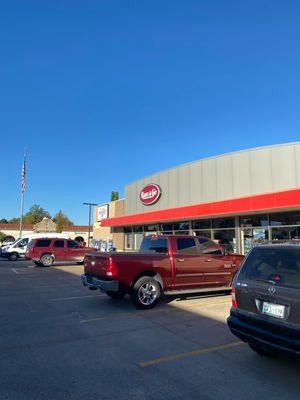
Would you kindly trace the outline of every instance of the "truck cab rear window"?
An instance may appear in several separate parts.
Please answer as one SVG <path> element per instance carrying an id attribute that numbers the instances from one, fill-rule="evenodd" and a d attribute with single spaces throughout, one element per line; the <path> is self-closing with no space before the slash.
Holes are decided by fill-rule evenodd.
<path id="1" fill-rule="evenodd" d="M 286 248 L 268 248 L 258 247 L 253 249 L 246 259 L 239 275 L 239 279 L 244 280 L 251 280 L 268 284 L 272 283 L 280 286 L 293 287 L 299 289 L 300 287 L 300 249 Z"/>
<path id="2" fill-rule="evenodd" d="M 195 239 L 191 238 L 178 238 L 177 241 L 177 246 L 178 254 L 197 254 L 198 252 L 198 251 Z"/>
<path id="3" fill-rule="evenodd" d="M 49 247 L 49 246 L 51 242 L 51 240 L 49 239 L 40 239 L 42 240 L 38 240 L 36 246 L 37 247 Z"/>
<path id="4" fill-rule="evenodd" d="M 142 242 L 140 250 L 140 252 L 145 253 L 150 253 L 148 252 L 155 253 L 162 253 L 166 254 L 168 252 L 167 239 L 165 238 L 161 238 L 145 237 Z"/>

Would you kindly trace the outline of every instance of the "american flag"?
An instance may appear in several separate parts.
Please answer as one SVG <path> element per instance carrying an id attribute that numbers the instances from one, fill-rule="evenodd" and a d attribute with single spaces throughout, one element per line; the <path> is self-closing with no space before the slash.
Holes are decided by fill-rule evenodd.
<path id="1" fill-rule="evenodd" d="M 26 155 L 24 158 L 23 167 L 22 165 L 21 180 L 21 190 L 23 194 L 25 192 L 26 184 Z"/>

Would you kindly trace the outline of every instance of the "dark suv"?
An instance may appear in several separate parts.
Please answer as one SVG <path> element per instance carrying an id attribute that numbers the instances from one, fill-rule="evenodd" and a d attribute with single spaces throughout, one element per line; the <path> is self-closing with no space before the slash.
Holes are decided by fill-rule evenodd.
<path id="1" fill-rule="evenodd" d="M 288 355 L 300 360 L 300 244 L 274 244 L 254 247 L 244 261 L 233 283 L 232 296 L 232 305 L 228 325 L 233 334 L 249 344 L 252 349 L 261 354 L 270 355 L 278 353 Z"/>

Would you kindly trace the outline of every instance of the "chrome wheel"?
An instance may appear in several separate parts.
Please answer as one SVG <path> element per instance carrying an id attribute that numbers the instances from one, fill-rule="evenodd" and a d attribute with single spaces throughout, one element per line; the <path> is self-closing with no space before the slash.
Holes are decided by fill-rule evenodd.
<path id="1" fill-rule="evenodd" d="M 44 255 L 41 260 L 42 265 L 47 267 L 52 265 L 53 261 L 53 257 L 50 255 Z"/>
<path id="2" fill-rule="evenodd" d="M 157 297 L 157 292 L 155 286 L 148 282 L 145 282 L 145 283 L 141 285 L 138 291 L 138 296 L 139 300 L 142 304 L 147 306 L 153 304 L 155 301 Z"/>

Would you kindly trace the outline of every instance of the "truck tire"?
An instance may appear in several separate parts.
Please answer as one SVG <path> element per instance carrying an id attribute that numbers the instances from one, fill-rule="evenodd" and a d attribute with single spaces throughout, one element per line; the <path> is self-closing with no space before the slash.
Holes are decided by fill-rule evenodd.
<path id="1" fill-rule="evenodd" d="M 132 300 L 137 307 L 143 309 L 150 309 L 154 307 L 158 302 L 161 296 L 161 289 L 160 285 L 156 280 L 151 277 L 147 276 L 143 276 L 136 281 L 132 289 L 130 294 Z"/>
<path id="2" fill-rule="evenodd" d="M 9 256 L 9 260 L 11 261 L 15 261 L 17 260 L 19 256 L 17 252 L 12 252 Z"/>
<path id="3" fill-rule="evenodd" d="M 122 292 L 106 291 L 106 294 L 111 298 L 115 299 L 119 299 L 124 298 L 124 297 L 126 293 Z"/>
<path id="4" fill-rule="evenodd" d="M 39 262 L 40 262 L 40 264 L 44 267 L 51 267 L 53 264 L 54 260 L 53 256 L 52 256 L 49 254 L 44 254 L 41 258 Z"/>

